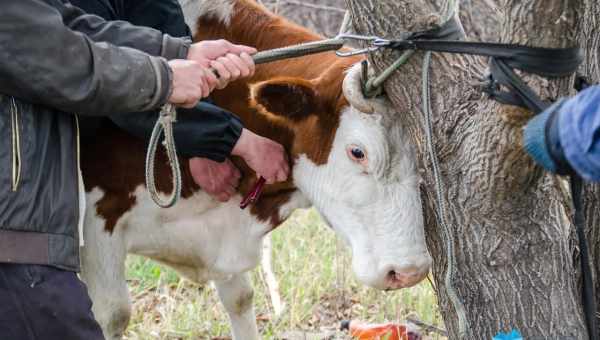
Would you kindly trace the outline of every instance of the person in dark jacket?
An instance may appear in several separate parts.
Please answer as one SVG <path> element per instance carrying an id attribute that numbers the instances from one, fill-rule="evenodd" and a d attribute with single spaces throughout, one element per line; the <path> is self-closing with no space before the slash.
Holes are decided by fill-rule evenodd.
<path id="1" fill-rule="evenodd" d="M 235 194 L 241 173 L 229 159 L 234 147 L 242 133 L 243 125 L 237 116 L 206 101 L 202 101 L 194 109 L 178 109 L 178 123 L 174 125 L 176 145 L 179 154 L 189 159 L 188 166 L 195 181 L 203 190 L 218 200 L 223 202 L 228 200 Z M 97 15 L 107 20 L 123 20 L 135 25 L 151 27 L 171 36 L 191 38 L 191 32 L 185 21 L 181 6 L 177 0 L 71 0 L 71 3 L 88 13 Z M 131 134 L 148 141 L 158 114 L 155 110 L 141 114 L 131 115 L 115 115 L 110 118 L 118 126 Z M 87 119 L 81 123 L 86 135 L 93 134 L 96 125 L 100 125 L 99 118 Z M 229 78 L 231 73 L 221 71 Z"/>
<path id="2" fill-rule="evenodd" d="M 562 99 L 534 118 L 526 125 L 524 133 L 524 146 L 527 151 L 537 163 L 547 170 L 562 175 L 576 173 L 585 180 L 595 182 L 600 181 L 600 86 L 592 86 L 568 99 Z"/>
<path id="3" fill-rule="evenodd" d="M 103 339 L 102 333 L 91 312 L 91 304 L 84 284 L 78 280 L 80 227 L 83 216 L 83 191 L 78 166 L 78 119 L 76 114 L 98 116 L 122 112 L 139 112 L 157 108 L 168 102 L 189 108 L 193 107 L 214 88 L 221 85 L 209 69 L 214 60 L 231 52 L 247 60 L 254 49 L 221 41 L 192 44 L 185 39 L 175 38 L 150 28 L 137 27 L 124 22 L 108 22 L 96 16 L 88 15 L 65 0 L 3 0 L 0 18 L 0 339 L 32 340 L 37 339 Z M 259 172 L 273 180 L 287 176 L 288 166 L 281 146 L 258 136 L 243 133 L 234 147 Z M 270 153 L 274 162 L 257 165 L 250 150 L 256 147 Z"/>

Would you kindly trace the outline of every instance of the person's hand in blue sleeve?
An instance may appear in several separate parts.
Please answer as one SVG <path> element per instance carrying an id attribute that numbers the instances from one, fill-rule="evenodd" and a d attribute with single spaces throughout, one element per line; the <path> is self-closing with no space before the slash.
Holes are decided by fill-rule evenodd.
<path id="1" fill-rule="evenodd" d="M 548 171 L 564 175 L 576 173 L 588 181 L 600 181 L 600 86 L 593 86 L 569 99 L 559 101 L 528 122 L 524 130 L 524 148 L 538 164 Z"/>

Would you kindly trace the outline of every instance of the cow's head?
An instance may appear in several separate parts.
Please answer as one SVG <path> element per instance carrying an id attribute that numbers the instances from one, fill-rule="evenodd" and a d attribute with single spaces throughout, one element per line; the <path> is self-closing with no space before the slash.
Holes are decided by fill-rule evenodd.
<path id="1" fill-rule="evenodd" d="M 310 81 L 297 78 L 277 78 L 254 84 L 251 89 L 251 104 L 274 123 L 286 125 L 295 135 L 291 153 L 294 157 L 293 176 L 295 185 L 310 199 L 332 227 L 353 249 L 353 269 L 359 280 L 366 284 L 379 289 L 394 289 L 411 286 L 421 281 L 429 271 L 431 260 L 424 241 L 424 228 L 414 153 L 398 116 L 383 99 L 369 100 L 361 97 L 359 67 L 352 68 L 344 78 L 344 70 L 332 67 L 323 76 Z"/>

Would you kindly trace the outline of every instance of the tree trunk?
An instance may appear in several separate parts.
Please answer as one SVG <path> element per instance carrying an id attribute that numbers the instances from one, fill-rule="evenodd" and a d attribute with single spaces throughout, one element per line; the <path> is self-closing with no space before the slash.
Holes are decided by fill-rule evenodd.
<path id="1" fill-rule="evenodd" d="M 600 306 L 600 284 L 598 280 L 600 277 L 600 211 L 598 211 L 598 202 L 600 202 L 600 185 L 596 184 L 588 184 L 585 186 L 584 197 L 584 205 L 586 220 L 586 232 L 592 264 L 592 270 L 594 274 L 595 282 L 596 306 Z M 600 325 L 600 315 L 597 315 L 597 325 Z"/>
<path id="2" fill-rule="evenodd" d="M 497 42 L 500 37 L 500 15 L 499 0 L 461 0 L 460 17 L 462 23 L 469 40 L 480 41 Z"/>
<path id="3" fill-rule="evenodd" d="M 585 52 L 585 62 L 579 71 L 593 83 L 600 83 L 600 4 L 594 0 L 585 0 L 583 5 L 584 9 L 584 14 L 579 26 L 579 42 Z M 600 185 L 596 184 L 586 184 L 584 194 L 584 205 L 586 220 L 586 225 L 588 244 L 591 254 L 595 279 L 596 304 L 600 306 L 600 283 L 598 279 L 600 278 L 600 209 L 598 209 L 598 202 L 600 202 Z"/>
<path id="4" fill-rule="evenodd" d="M 432 96 L 434 149 L 439 159 L 444 200 L 447 206 L 446 218 L 454 240 L 454 260 L 453 284 L 466 310 L 469 323 L 468 339 L 490 339 L 500 331 L 517 329 L 527 338 L 545 339 L 567 336 L 582 340 L 587 337 L 577 282 L 578 269 L 573 260 L 572 226 L 568 218 L 567 203 L 555 177 L 546 174 L 525 155 L 521 148 L 521 128 L 531 114 L 522 109 L 501 105 L 488 99 L 471 86 L 485 73 L 487 59 L 436 53 L 432 57 L 430 82 Z M 384 85 L 386 92 L 394 104 L 417 150 L 423 182 L 423 201 L 425 209 L 428 247 L 434 258 L 433 274 L 442 314 L 451 338 L 457 338 L 457 321 L 444 286 L 444 277 L 447 263 L 446 236 L 438 223 L 433 179 L 424 130 L 425 122 L 421 104 L 421 83 L 422 53 L 418 53 Z M 578 21 L 582 13 L 580 2 L 565 0 L 501 0 L 499 8 L 503 10 L 501 20 L 500 41 L 544 47 L 567 47 L 575 44 Z M 446 7 L 442 0 L 385 0 L 373 1 L 347 0 L 348 8 L 352 11 L 355 30 L 361 34 L 390 38 L 399 37 L 405 32 L 426 29 L 441 22 L 438 9 Z M 573 78 L 549 81 L 528 75 L 526 81 L 546 99 L 568 94 Z M 394 60 L 394 53 L 372 55 L 371 64 L 378 73 Z"/>
<path id="5" fill-rule="evenodd" d="M 290 19 L 294 22 L 310 29 L 317 33 L 328 37 L 332 37 L 338 34 L 344 16 L 345 8 L 344 0 L 260 0 L 266 7 L 273 11 Z"/>

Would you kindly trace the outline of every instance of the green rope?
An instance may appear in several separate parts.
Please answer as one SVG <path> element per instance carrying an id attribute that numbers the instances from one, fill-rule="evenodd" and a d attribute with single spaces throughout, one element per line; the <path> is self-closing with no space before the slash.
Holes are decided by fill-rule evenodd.
<path id="1" fill-rule="evenodd" d="M 372 98 L 378 95 L 382 92 L 382 87 L 386 80 L 387 80 L 398 70 L 405 64 L 407 63 L 410 58 L 416 52 L 413 50 L 408 50 L 403 52 L 401 56 L 391 65 L 387 68 L 379 75 L 375 77 L 370 78 L 366 83 L 364 87 L 364 94 L 366 98 Z"/>
<path id="2" fill-rule="evenodd" d="M 440 173 L 437 155 L 433 146 L 432 115 L 429 75 L 431 60 L 431 52 L 426 52 L 424 56 L 422 78 L 423 108 L 426 118 L 426 135 L 428 152 L 432 163 L 432 169 L 435 182 L 435 189 L 438 211 L 439 223 L 446 236 L 447 266 L 445 276 L 444 283 L 448 297 L 457 315 L 458 323 L 458 335 L 459 339 L 465 339 L 469 330 L 469 326 L 465 308 L 458 295 L 453 285 L 454 261 L 454 237 L 447 223 L 446 206 L 446 202 L 443 198 L 444 187 Z M 446 15 L 444 19 L 446 21 L 450 20 L 456 13 L 456 0 L 449 0 Z"/>
<path id="3" fill-rule="evenodd" d="M 306 43 L 259 52 L 252 56 L 255 64 L 259 64 L 294 58 L 329 51 L 339 50 L 346 44 L 344 39 L 333 38 L 324 40 Z"/>
<path id="4" fill-rule="evenodd" d="M 426 119 L 426 135 L 428 152 L 431 160 L 433 173 L 435 184 L 435 189 L 438 211 L 438 222 L 446 236 L 447 269 L 445 275 L 444 283 L 448 297 L 457 315 L 459 339 L 465 339 L 469 327 L 465 309 L 452 283 L 454 268 L 454 238 L 446 219 L 446 203 L 442 195 L 444 188 L 440 173 L 437 155 L 433 147 L 432 116 L 429 75 L 431 59 L 431 52 L 426 52 L 424 58 L 423 72 L 422 76 L 423 108 Z"/>

